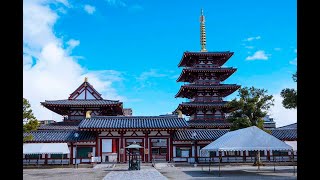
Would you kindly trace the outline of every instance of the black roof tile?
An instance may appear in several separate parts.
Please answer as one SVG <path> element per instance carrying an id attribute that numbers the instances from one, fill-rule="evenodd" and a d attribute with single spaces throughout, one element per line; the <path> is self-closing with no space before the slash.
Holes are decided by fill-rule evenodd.
<path id="1" fill-rule="evenodd" d="M 122 104 L 122 102 L 111 100 L 102 100 L 92 99 L 88 100 L 82 99 L 76 99 L 74 100 L 57 100 L 49 101 L 41 102 L 42 105 L 47 106 L 94 106 L 111 105 Z"/>
<path id="2" fill-rule="evenodd" d="M 27 141 L 30 142 L 74 142 L 76 141 L 76 137 L 75 139 L 74 135 L 76 132 L 80 135 L 79 136 L 77 139 L 78 143 L 79 142 L 95 141 L 96 135 L 95 137 L 95 132 L 81 131 L 67 131 L 59 130 L 61 131 L 55 130 L 49 130 L 45 131 L 44 130 L 40 131 L 33 131 L 28 133 L 24 133 L 23 135 L 24 137 L 29 135 L 31 134 L 33 138 L 31 141 Z"/>
<path id="3" fill-rule="evenodd" d="M 184 118 L 180 118 L 173 116 L 105 116 L 101 117 L 96 116 L 98 117 L 93 117 L 88 119 L 84 119 L 79 125 L 79 129 L 96 129 L 94 128 L 103 129 L 179 129 L 188 128 L 188 125 Z"/>

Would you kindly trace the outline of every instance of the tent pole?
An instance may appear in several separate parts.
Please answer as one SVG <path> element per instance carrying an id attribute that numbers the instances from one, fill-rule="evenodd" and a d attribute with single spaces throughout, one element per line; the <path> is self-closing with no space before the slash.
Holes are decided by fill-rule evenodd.
<path id="1" fill-rule="evenodd" d="M 295 171 L 294 158 L 294 153 L 293 149 L 291 150 L 292 156 L 292 161 L 294 173 L 295 176 Z"/>
<path id="2" fill-rule="evenodd" d="M 274 173 L 275 171 L 275 162 L 274 151 L 273 154 L 273 159 L 274 169 Z"/>
<path id="3" fill-rule="evenodd" d="M 221 156 L 221 152 L 219 151 L 218 150 L 219 154 L 219 178 L 221 176 L 220 167 Z"/>
<path id="4" fill-rule="evenodd" d="M 37 165 L 38 163 L 38 169 L 39 167 L 40 156 L 42 154 L 38 154 L 40 155 L 38 157 L 39 157 L 38 160 Z"/>
<path id="5" fill-rule="evenodd" d="M 260 151 L 259 149 L 257 156 L 258 154 L 257 160 L 258 166 L 258 170 L 260 170 Z"/>

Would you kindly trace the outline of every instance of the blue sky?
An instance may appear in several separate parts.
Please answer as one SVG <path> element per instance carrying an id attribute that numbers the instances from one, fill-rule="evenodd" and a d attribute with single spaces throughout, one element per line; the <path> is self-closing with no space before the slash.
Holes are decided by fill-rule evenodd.
<path id="1" fill-rule="evenodd" d="M 24 3 L 24 10 L 29 10 L 29 13 L 24 13 L 24 22 L 24 65 L 29 64 L 28 69 L 24 67 L 25 79 L 37 78 L 33 71 L 40 73 L 44 76 L 51 70 L 57 73 L 59 68 L 52 70 L 55 65 L 51 65 L 46 71 L 36 66 L 42 62 L 52 62 L 44 58 L 44 50 L 50 42 L 57 42 L 55 45 L 64 55 L 60 63 L 62 68 L 64 61 L 77 67 L 73 74 L 63 74 L 70 70 L 65 70 L 56 77 L 53 73 L 41 82 L 52 80 L 51 84 L 59 95 L 54 95 L 45 88 L 34 85 L 32 90 L 25 88 L 24 93 L 36 107 L 38 102 L 55 98 L 65 99 L 83 80 L 84 76 L 89 75 L 89 81 L 95 88 L 95 83 L 90 81 L 91 77 L 99 84 L 104 98 L 118 98 L 124 101 L 124 107 L 132 107 L 134 115 L 157 115 L 171 112 L 182 102 L 187 100 L 180 98 L 173 98 L 182 84 L 175 82 L 182 69 L 177 67 L 184 51 L 200 51 L 199 32 L 199 23 L 200 9 L 203 8 L 206 21 L 207 47 L 208 51 L 231 51 L 235 53 L 224 66 L 239 68 L 225 83 L 234 83 L 244 86 L 253 86 L 266 89 L 272 94 L 278 95 L 284 87 L 297 87 L 291 77 L 296 70 L 297 20 L 296 1 L 288 0 L 277 1 L 273 0 L 254 1 L 250 0 L 227 0 L 223 1 L 213 0 L 179 0 L 173 1 L 161 0 L 85 0 L 81 1 L 71 0 L 50 0 L 46 2 L 27 0 Z M 45 31 L 31 33 L 27 32 L 27 28 L 38 28 L 42 21 Z M 48 18 L 40 19 L 32 15 L 33 11 Z M 41 93 L 47 91 L 41 98 L 33 95 L 37 92 Z M 232 99 L 238 93 L 234 93 L 226 99 Z M 34 6 L 40 7 L 38 11 L 34 11 Z M 40 38 L 38 45 L 34 40 Z M 74 80 L 65 77 L 74 76 Z M 38 20 L 40 24 L 33 23 Z M 64 78 L 66 82 L 61 84 Z"/>

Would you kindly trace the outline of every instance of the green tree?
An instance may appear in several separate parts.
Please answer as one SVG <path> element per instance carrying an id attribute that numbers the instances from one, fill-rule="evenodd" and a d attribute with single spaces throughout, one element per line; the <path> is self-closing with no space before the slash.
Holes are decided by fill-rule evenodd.
<path id="1" fill-rule="evenodd" d="M 283 107 L 285 107 L 287 109 L 295 109 L 297 106 L 297 90 L 290 88 L 292 89 L 288 88 L 285 88 L 287 89 L 283 89 L 280 94 L 283 98 L 282 105 L 283 103 Z M 297 71 L 292 77 L 294 82 L 297 82 Z"/>
<path id="2" fill-rule="evenodd" d="M 23 133 L 25 133 L 36 130 L 39 126 L 40 125 L 39 123 L 33 114 L 30 103 L 29 102 L 27 99 L 23 98 Z M 28 136 L 24 136 L 23 138 L 23 142 L 30 140 L 32 140 L 32 136 L 30 135 Z"/>
<path id="3" fill-rule="evenodd" d="M 273 104 L 274 100 L 272 95 L 267 95 L 267 90 L 263 89 L 260 89 L 252 87 L 245 87 L 238 90 L 238 99 L 236 98 L 229 102 L 228 105 L 235 110 L 230 115 L 227 120 L 232 123 L 230 130 L 235 130 L 251 126 L 256 126 L 264 130 L 269 133 L 271 133 L 263 128 L 263 119 L 267 114 L 267 112 Z M 260 153 L 257 152 L 255 158 L 254 165 L 259 165 L 263 163 L 259 159 Z"/>
<path id="4" fill-rule="evenodd" d="M 234 111 L 230 113 L 230 115 L 227 120 L 232 123 L 230 130 L 234 130 L 243 128 L 251 126 L 256 126 L 263 129 L 263 119 L 267 114 L 267 112 L 273 104 L 274 100 L 272 95 L 267 95 L 267 90 L 263 89 L 260 89 L 252 87 L 245 87 L 238 90 L 238 97 L 229 102 L 228 105 L 234 109 Z"/>

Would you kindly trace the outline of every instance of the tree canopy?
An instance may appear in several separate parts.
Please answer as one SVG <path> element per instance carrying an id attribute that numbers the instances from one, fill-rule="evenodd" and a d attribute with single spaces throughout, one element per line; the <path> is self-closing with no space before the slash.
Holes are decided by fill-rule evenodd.
<path id="1" fill-rule="evenodd" d="M 40 125 L 39 123 L 33 114 L 30 103 L 29 102 L 27 99 L 23 98 L 23 133 L 24 133 L 36 130 L 39 126 Z M 31 135 L 23 138 L 23 142 L 33 139 Z"/>
<path id="2" fill-rule="evenodd" d="M 251 126 L 256 126 L 263 129 L 263 119 L 267 114 L 267 112 L 273 104 L 274 100 L 272 95 L 267 95 L 267 90 L 263 89 L 259 89 L 254 87 L 246 87 L 238 89 L 238 93 L 240 94 L 236 95 L 240 98 L 235 98 L 227 104 L 235 110 L 229 114 L 231 115 L 226 119 L 233 124 L 229 130 L 234 130 L 243 128 Z"/>
<path id="3" fill-rule="evenodd" d="M 287 89 L 283 89 L 280 94 L 283 98 L 283 99 L 282 103 L 284 108 L 289 109 L 295 109 L 297 106 L 297 90 L 291 88 L 291 89 L 289 88 L 285 88 Z M 297 71 L 296 73 L 292 75 L 293 81 L 296 82 L 297 82 Z"/>

